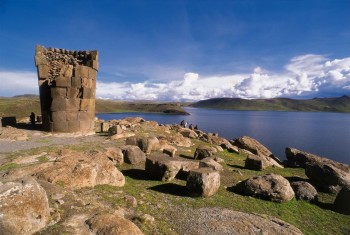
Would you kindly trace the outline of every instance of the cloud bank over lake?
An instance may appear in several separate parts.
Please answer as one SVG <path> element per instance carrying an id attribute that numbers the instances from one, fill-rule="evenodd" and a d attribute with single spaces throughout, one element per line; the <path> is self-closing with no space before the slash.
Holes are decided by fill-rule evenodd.
<path id="1" fill-rule="evenodd" d="M 209 76 L 203 75 L 196 71 L 187 72 L 178 80 L 174 80 L 167 82 L 157 82 L 151 77 L 139 82 L 104 82 L 103 75 L 98 75 L 97 86 L 97 97 L 109 99 L 128 100 L 152 100 L 175 101 L 192 101 L 220 97 L 261 98 L 288 97 L 295 98 L 329 97 L 350 94 L 350 57 L 339 59 L 330 59 L 323 55 L 306 54 L 292 58 L 280 71 L 269 71 L 261 67 L 257 67 L 252 71 L 245 73 L 241 73 Z M 0 86 L 0 92 L 2 95 L 9 96 L 27 93 L 38 94 L 37 80 L 37 76 L 35 72 L 21 71 L 0 71 L 0 81 L 6 81 L 6 86 Z M 161 75 L 166 77 L 166 74 Z"/>

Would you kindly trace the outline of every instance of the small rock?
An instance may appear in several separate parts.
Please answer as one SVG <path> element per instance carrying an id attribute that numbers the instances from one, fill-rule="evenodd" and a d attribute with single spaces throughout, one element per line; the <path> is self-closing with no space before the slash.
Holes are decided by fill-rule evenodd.
<path id="1" fill-rule="evenodd" d="M 126 202 L 127 206 L 131 207 L 135 207 L 133 208 L 137 207 L 137 199 L 135 197 L 128 195 L 127 194 L 124 198 L 125 202 Z"/>
<path id="2" fill-rule="evenodd" d="M 143 214 L 145 215 L 141 215 L 143 216 L 141 217 L 144 222 L 149 223 L 154 223 L 155 219 L 154 217 L 148 214 Z"/>
<path id="3" fill-rule="evenodd" d="M 313 202 L 318 200 L 318 195 L 317 191 L 312 185 L 307 182 L 303 181 L 299 181 L 297 182 L 292 182 L 291 185 L 295 193 L 296 199 L 300 200 L 304 200 L 308 201 Z"/>
<path id="4" fill-rule="evenodd" d="M 61 199 L 56 201 L 61 205 L 65 204 L 64 203 L 64 200 Z"/>
<path id="5" fill-rule="evenodd" d="M 218 151 L 214 148 L 207 146 L 198 146 L 194 154 L 194 159 L 198 159 L 199 160 L 209 157 L 214 156 L 212 155 Z"/>

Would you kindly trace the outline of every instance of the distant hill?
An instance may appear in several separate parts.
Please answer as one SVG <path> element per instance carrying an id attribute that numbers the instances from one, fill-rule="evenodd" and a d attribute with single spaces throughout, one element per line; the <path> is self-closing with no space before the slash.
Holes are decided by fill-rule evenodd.
<path id="1" fill-rule="evenodd" d="M 350 96 L 345 96 L 334 98 L 318 98 L 303 100 L 284 98 L 260 99 L 252 99 L 252 100 L 236 98 L 216 98 L 205 100 L 200 101 L 189 105 L 193 107 L 204 108 L 222 109 L 231 110 L 262 110 L 285 111 L 298 111 L 311 112 L 315 111 L 328 112 L 350 112 Z"/>
<path id="2" fill-rule="evenodd" d="M 182 109 L 182 107 L 176 103 L 137 102 L 118 101 L 97 99 L 96 102 L 96 113 L 107 113 L 130 112 L 149 112 L 156 113 L 173 114 L 177 114 L 188 115 L 188 113 Z M 10 97 L 12 98 L 4 97 L 0 97 L 0 117 L 9 116 L 15 116 L 19 118 L 28 117 L 32 111 L 33 112 L 40 116 L 40 105 L 39 96 L 35 95 L 19 95 L 21 96 Z"/>

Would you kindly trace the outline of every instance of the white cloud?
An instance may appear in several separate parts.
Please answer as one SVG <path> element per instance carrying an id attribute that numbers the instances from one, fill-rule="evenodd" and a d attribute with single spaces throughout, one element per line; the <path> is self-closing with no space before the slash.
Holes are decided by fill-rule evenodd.
<path id="1" fill-rule="evenodd" d="M 1 81 L 0 90 L 0 96 L 10 96 L 28 94 L 38 94 L 39 91 L 38 86 L 38 80 L 37 75 L 35 72 L 23 71 L 1 71 L 0 69 L 0 83 Z"/>
<path id="2" fill-rule="evenodd" d="M 134 83 L 130 82 L 104 82 L 103 77 L 99 77 L 97 83 L 97 96 L 101 98 L 107 98 L 125 100 L 173 100 L 177 101 L 184 100 L 199 100 L 217 97 L 265 98 L 282 97 L 313 97 L 338 96 L 350 93 L 350 57 L 348 58 L 330 60 L 324 56 L 308 54 L 292 58 L 289 63 L 284 66 L 284 71 L 277 73 L 258 67 L 253 70 L 251 74 L 235 74 L 223 76 L 201 76 L 200 74 L 192 72 L 184 74 L 182 78 L 170 81 L 166 79 L 161 82 L 157 82 L 152 78 L 146 81 Z M 4 85 L 0 86 L 0 95 L 7 96 L 28 93 L 38 94 L 36 73 L 30 72 L 18 72 L 0 71 L 0 79 Z M 166 73 L 162 76 L 167 77 Z"/>

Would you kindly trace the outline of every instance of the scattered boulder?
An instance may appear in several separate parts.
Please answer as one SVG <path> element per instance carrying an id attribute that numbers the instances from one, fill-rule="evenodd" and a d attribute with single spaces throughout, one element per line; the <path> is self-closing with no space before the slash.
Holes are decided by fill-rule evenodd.
<path id="1" fill-rule="evenodd" d="M 176 155 L 177 148 L 173 146 L 168 145 L 168 146 L 163 148 L 163 153 L 164 153 L 170 156 L 171 157 L 175 157 Z"/>
<path id="2" fill-rule="evenodd" d="M 122 127 L 120 125 L 117 125 L 109 127 L 108 131 L 108 135 L 111 136 L 118 134 L 121 134 L 123 131 Z"/>
<path id="3" fill-rule="evenodd" d="M 214 170 L 219 171 L 223 171 L 223 166 L 216 161 L 215 162 L 214 158 L 208 157 L 209 158 L 204 158 L 204 159 L 200 161 L 199 166 L 200 168 L 207 167 L 212 168 Z"/>
<path id="4" fill-rule="evenodd" d="M 131 145 L 127 145 L 122 148 L 122 149 L 124 156 L 124 161 L 129 164 L 136 164 L 141 163 L 146 161 L 146 156 L 144 152 L 137 146 Z"/>
<path id="5" fill-rule="evenodd" d="M 266 168 L 271 166 L 282 167 L 282 166 L 278 164 L 276 166 L 275 161 L 269 161 L 272 159 L 267 158 L 264 156 L 252 154 L 249 154 L 246 159 L 245 162 L 245 168 L 252 170 L 256 170 L 260 171 Z"/>
<path id="6" fill-rule="evenodd" d="M 270 161 L 276 166 L 283 168 L 281 160 L 274 156 L 271 151 L 259 142 L 256 140 L 252 138 L 247 136 L 243 136 L 234 140 L 234 145 L 241 149 L 244 149 L 256 155 L 263 156 Z"/>
<path id="7" fill-rule="evenodd" d="M 90 231 L 93 235 L 98 235 L 102 234 L 109 235 L 115 234 L 126 235 L 140 235 L 144 234 L 141 231 L 135 224 L 119 215 L 113 214 L 99 214 L 101 215 L 96 215 L 93 217 L 87 220 L 86 223 L 89 227 Z"/>
<path id="8" fill-rule="evenodd" d="M 345 167 L 340 169 L 330 162 L 322 162 L 316 161 L 312 162 L 306 164 L 305 169 L 305 173 L 312 183 L 316 186 L 321 190 L 327 192 L 337 193 L 342 187 L 346 185 L 350 185 L 350 171 Z"/>
<path id="9" fill-rule="evenodd" d="M 349 204 L 350 196 L 350 186 L 348 185 L 349 186 L 344 186 L 338 193 L 334 202 L 334 206 L 336 210 L 340 212 L 345 214 L 350 215 L 350 202 Z"/>
<path id="10" fill-rule="evenodd" d="M 241 182 L 236 185 L 236 190 L 242 194 L 255 197 L 273 201 L 278 202 L 290 201 L 295 195 L 293 190 L 288 180 L 283 177 L 279 175 L 273 174 L 268 174 L 266 175 L 253 177 Z"/>
<path id="11" fill-rule="evenodd" d="M 198 146 L 194 154 L 194 159 L 198 159 L 199 160 L 209 157 L 214 156 L 212 155 L 218 151 L 214 148 L 209 146 Z"/>
<path id="12" fill-rule="evenodd" d="M 50 215 L 48 199 L 45 190 L 32 178 L 24 178 L 24 179 L 12 182 L 8 182 L 0 185 L 0 233 L 4 235 L 8 235 L 17 234 L 22 235 L 32 234 L 42 229 L 48 224 Z"/>
<path id="13" fill-rule="evenodd" d="M 317 191 L 310 183 L 303 181 L 296 181 L 298 182 L 293 182 L 292 181 L 291 186 L 293 189 L 294 190 L 296 199 L 300 200 L 311 201 L 309 202 L 314 202 L 318 200 L 318 195 Z"/>
<path id="14" fill-rule="evenodd" d="M 197 197 L 198 196 L 209 197 L 215 194 L 218 190 L 220 186 L 220 176 L 219 172 L 212 169 L 213 168 L 206 167 L 205 168 L 201 168 L 189 171 L 189 173 L 187 179 L 186 187 L 190 195 L 193 196 Z"/>
<path id="15" fill-rule="evenodd" d="M 143 138 L 138 140 L 137 143 L 137 144 L 142 151 L 147 154 L 150 154 L 152 150 L 160 149 L 159 148 L 159 139 L 158 141 L 157 137 L 153 137 L 149 138 Z"/>
<path id="16" fill-rule="evenodd" d="M 172 158 L 165 154 L 156 153 L 151 155 L 146 158 L 145 170 L 147 174 L 152 178 L 157 180 L 168 181 L 173 180 L 180 171 L 184 172 L 188 172 L 193 169 L 197 169 L 199 166 L 199 162 L 194 161 L 190 161 L 182 158 L 176 157 Z"/>
<path id="17" fill-rule="evenodd" d="M 258 235 L 267 234 L 290 235 L 301 235 L 303 234 L 299 229 L 294 226 L 272 216 L 240 212 L 222 208 L 202 208 L 190 211 L 191 217 L 184 217 L 179 234 L 211 234 L 215 235 L 234 234 L 241 234 Z"/>
<path id="18" fill-rule="evenodd" d="M 181 134 L 185 137 L 194 139 L 198 138 L 198 134 L 196 132 L 192 130 L 187 128 L 183 128 L 179 133 Z"/>
<path id="19" fill-rule="evenodd" d="M 124 163 L 124 157 L 121 149 L 119 148 L 113 147 L 109 147 L 111 148 L 106 148 L 106 152 L 105 153 L 108 158 L 114 163 L 112 164 L 121 165 Z"/>
<path id="20" fill-rule="evenodd" d="M 123 175 L 105 155 L 101 153 L 93 153 L 87 154 L 71 151 L 69 152 L 62 152 L 55 162 L 36 174 L 38 178 L 43 179 L 51 183 L 57 184 L 70 189 L 77 189 L 85 187 L 94 187 L 95 185 L 106 184 L 117 186 L 124 186 L 125 182 L 125 179 Z"/>
<path id="21" fill-rule="evenodd" d="M 168 142 L 171 144 L 173 144 L 180 147 L 190 147 L 192 144 L 191 140 L 189 138 L 185 137 L 179 133 L 175 133 L 174 135 L 171 135 L 167 137 Z"/>

